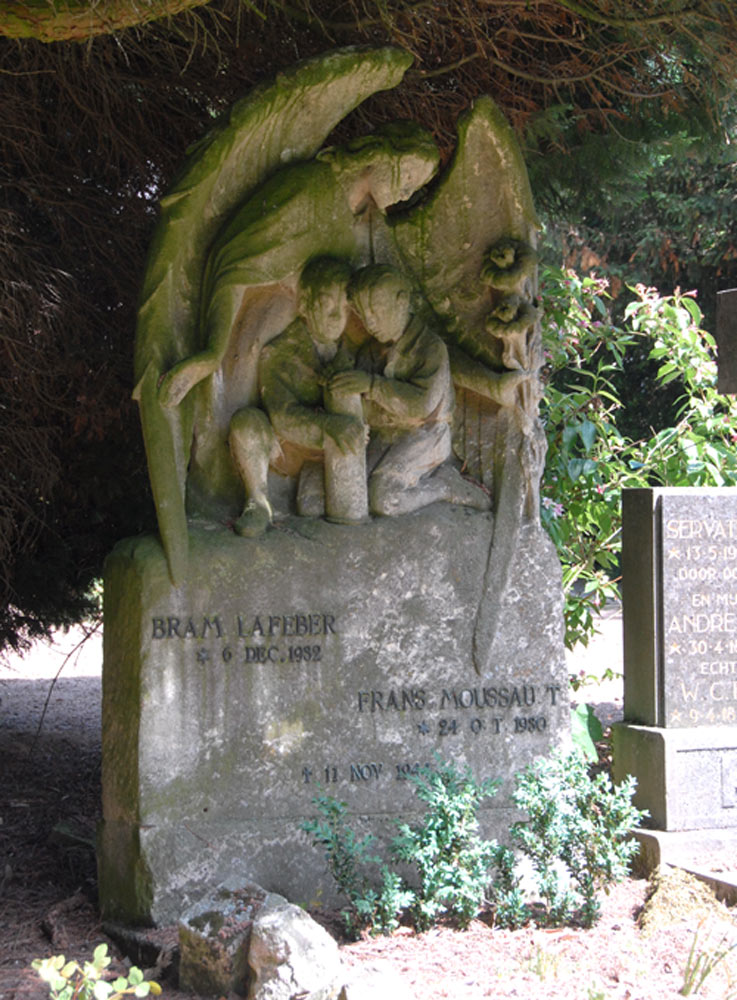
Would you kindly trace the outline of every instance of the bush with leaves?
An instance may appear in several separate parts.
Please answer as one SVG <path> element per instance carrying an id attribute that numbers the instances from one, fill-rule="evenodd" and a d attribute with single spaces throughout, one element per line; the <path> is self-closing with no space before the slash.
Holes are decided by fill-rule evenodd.
<path id="1" fill-rule="evenodd" d="M 120 1000 L 124 997 L 142 998 L 161 994 L 161 988 L 157 982 L 145 980 L 142 971 L 133 965 L 126 976 L 119 976 L 112 980 L 102 978 L 111 961 L 107 953 L 107 945 L 103 943 L 95 948 L 92 960 L 81 965 L 74 960 L 67 962 L 63 955 L 34 960 L 32 966 L 48 985 L 51 1000 Z"/>
<path id="2" fill-rule="evenodd" d="M 370 834 L 360 840 L 347 822 L 347 804 L 327 795 L 317 795 L 313 800 L 320 818 L 304 821 L 300 828 L 311 836 L 313 845 L 324 851 L 329 870 L 339 890 L 348 900 L 349 908 L 342 911 L 348 933 L 354 935 L 365 929 L 372 933 L 391 933 L 398 925 L 399 914 L 413 901 L 413 894 L 405 889 L 399 876 L 380 863 L 380 859 L 370 852 L 376 839 Z M 377 883 L 368 876 L 368 870 L 380 866 L 381 885 L 378 890 L 373 886 Z"/>
<path id="3" fill-rule="evenodd" d="M 395 860 L 415 865 L 419 884 L 414 892 L 411 914 L 415 929 L 425 930 L 445 914 L 451 917 L 462 927 L 467 926 L 481 906 L 489 880 L 489 871 L 495 856 L 496 844 L 479 838 L 477 812 L 482 800 L 497 793 L 498 781 L 476 782 L 467 768 L 462 774 L 451 764 L 439 764 L 434 768 L 424 768 L 411 777 L 418 797 L 426 803 L 426 811 L 421 823 L 414 825 L 403 823 L 392 845 L 392 854 Z"/>
<path id="4" fill-rule="evenodd" d="M 512 842 L 532 863 L 544 911 L 535 917 L 540 923 L 556 926 L 578 920 L 586 927 L 592 926 L 600 914 L 599 892 L 625 878 L 639 845 L 629 836 L 645 814 L 632 805 L 635 781 L 631 776 L 618 786 L 613 786 L 607 775 L 601 773 L 591 778 L 585 758 L 576 751 L 565 753 L 558 751 L 549 757 L 537 760 L 517 776 L 513 800 L 516 806 L 527 814 L 527 819 L 512 826 Z M 506 897 L 500 892 L 501 905 L 508 903 Z"/>
<path id="5" fill-rule="evenodd" d="M 632 289 L 635 298 L 624 310 L 624 327 L 613 323 L 609 312 L 606 279 L 548 268 L 543 272 L 542 295 L 545 312 L 543 335 L 550 377 L 542 412 L 548 439 L 547 463 L 542 486 L 541 517 L 556 546 L 561 561 L 566 602 L 566 645 L 586 644 L 595 630 L 595 617 L 608 598 L 615 596 L 621 543 L 621 491 L 623 487 L 666 486 L 720 486 L 737 484 L 737 402 L 717 393 L 713 338 L 701 328 L 701 312 L 693 297 L 678 291 L 666 298 L 641 284 Z M 650 358 L 657 363 L 656 385 L 667 386 L 678 380 L 683 388 L 675 423 L 635 442 L 618 429 L 625 407 L 618 388 L 628 352 L 640 347 L 644 337 Z"/>
<path id="6" fill-rule="evenodd" d="M 402 823 L 391 847 L 392 861 L 415 868 L 415 877 L 407 881 L 368 852 L 374 838 L 357 839 L 347 822 L 347 806 L 326 795 L 313 799 L 322 818 L 302 823 L 302 829 L 311 834 L 314 845 L 323 848 L 338 889 L 349 899 L 348 927 L 355 932 L 363 928 L 373 933 L 392 933 L 404 913 L 418 931 L 424 931 L 446 916 L 465 928 L 486 901 L 493 905 L 497 925 L 516 928 L 531 920 L 553 926 L 576 921 L 590 927 L 599 916 L 598 893 L 625 877 L 638 845 L 628 837 L 644 814 L 633 806 L 634 778 L 614 788 L 606 775 L 591 776 L 586 761 L 579 752 L 558 752 L 533 764 L 517 775 L 513 801 L 528 817 L 511 828 L 512 847 L 531 861 L 539 904 L 531 904 L 523 893 L 516 854 L 510 847 L 479 838 L 477 812 L 482 801 L 496 792 L 497 781 L 476 782 L 468 771 L 460 772 L 450 763 L 422 769 L 413 778 L 417 794 L 426 804 L 425 815 L 418 824 Z M 380 879 L 370 877 L 369 868 L 379 866 Z"/>
<path id="7" fill-rule="evenodd" d="M 453 765 L 438 762 L 437 766 L 423 768 L 409 778 L 414 784 L 416 793 L 426 804 L 425 816 L 419 824 L 402 823 L 390 849 L 393 861 L 415 866 L 417 875 L 413 886 L 369 853 L 374 837 L 359 840 L 346 822 L 347 805 L 322 794 L 313 800 L 322 818 L 303 822 L 301 828 L 311 836 L 313 844 L 324 849 L 329 869 L 341 893 L 347 897 L 351 908 L 344 913 L 348 929 L 353 932 L 366 928 L 372 933 L 390 933 L 396 928 L 400 914 L 406 911 L 417 930 L 425 930 L 446 915 L 466 927 L 482 905 L 497 844 L 479 839 L 477 813 L 481 801 L 495 793 L 498 783 L 493 781 L 476 783 L 468 769 L 461 774 Z M 380 887 L 365 874 L 372 867 L 379 866 Z"/>

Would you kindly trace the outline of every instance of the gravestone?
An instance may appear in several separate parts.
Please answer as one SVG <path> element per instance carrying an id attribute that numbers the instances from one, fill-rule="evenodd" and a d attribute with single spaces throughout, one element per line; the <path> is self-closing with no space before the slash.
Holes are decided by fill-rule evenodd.
<path id="1" fill-rule="evenodd" d="M 737 393 L 737 289 L 727 289 L 717 292 L 716 329 L 717 357 L 718 378 L 717 389 L 721 394 L 732 394 Z"/>
<path id="2" fill-rule="evenodd" d="M 636 775 L 638 782 L 635 804 L 650 811 L 651 824 L 662 831 L 737 827 L 737 489 L 652 488 L 623 491 L 623 595 L 625 683 L 624 694 L 624 723 L 614 727 L 615 776 Z"/>
<path id="3" fill-rule="evenodd" d="M 461 121 L 454 162 L 428 191 L 440 159 L 431 135 L 403 122 L 337 148 L 322 146 L 334 126 L 365 96 L 398 83 L 410 58 L 397 50 L 343 50 L 296 67 L 237 103 L 225 124 L 197 147 L 163 205 L 144 280 L 136 344 L 136 385 L 160 534 L 120 542 L 106 563 L 103 699 L 103 813 L 99 857 L 101 902 L 105 915 L 127 922 L 167 923 L 222 882 L 254 882 L 303 904 L 330 903 L 334 896 L 323 858 L 299 829 L 320 793 L 343 799 L 357 825 L 386 845 L 400 820 L 419 808 L 409 777 L 438 758 L 502 783 L 480 816 L 485 834 L 502 837 L 515 816 L 510 797 L 514 773 L 568 737 L 560 569 L 537 512 L 546 439 L 538 416 L 542 354 L 536 290 L 536 221 L 524 166 L 513 133 L 489 98 L 480 98 Z"/>

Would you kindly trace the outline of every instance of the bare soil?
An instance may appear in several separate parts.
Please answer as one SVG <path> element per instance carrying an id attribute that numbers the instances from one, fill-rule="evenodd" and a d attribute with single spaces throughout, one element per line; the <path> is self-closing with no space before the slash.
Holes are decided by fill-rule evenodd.
<path id="1" fill-rule="evenodd" d="M 34 958 L 61 953 L 78 959 L 89 958 L 95 945 L 106 940 L 96 908 L 96 881 L 93 840 L 100 809 L 100 643 L 97 635 L 84 645 L 81 655 L 63 660 L 80 636 L 62 637 L 61 646 L 39 648 L 31 658 L 0 668 L 0 1000 L 41 1000 L 49 994 L 29 965 Z M 721 946 L 737 941 L 733 914 L 699 884 L 682 878 L 666 881 L 646 906 L 648 882 L 630 878 L 604 899 L 602 919 L 594 929 L 541 930 L 528 927 L 513 932 L 494 928 L 491 921 L 477 920 L 463 933 L 445 926 L 418 937 L 404 927 L 390 938 L 370 939 L 342 945 L 346 965 L 362 967 L 384 964 L 399 972 L 418 998 L 565 998 L 569 1000 L 662 1000 L 679 997 L 695 936 L 697 941 L 692 960 L 701 952 L 713 957 Z M 698 995 L 721 1000 L 737 994 L 737 950 L 709 973 Z M 613 625 L 595 653 L 589 650 L 575 668 L 586 673 L 622 662 Z M 621 680 L 590 691 L 609 720 L 621 713 Z M 164 996 L 176 1000 L 189 998 L 164 978 Z M 125 967 L 126 959 L 111 945 L 117 971 Z M 52 689 L 52 678 L 65 665 Z"/>

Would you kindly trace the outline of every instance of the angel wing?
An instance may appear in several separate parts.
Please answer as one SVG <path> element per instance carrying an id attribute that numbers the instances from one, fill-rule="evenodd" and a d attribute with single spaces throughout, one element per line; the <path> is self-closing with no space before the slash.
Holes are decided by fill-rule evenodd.
<path id="1" fill-rule="evenodd" d="M 479 673 L 487 671 L 510 570 L 524 520 L 537 521 L 537 488 L 545 446 L 537 413 L 537 373 L 541 360 L 536 292 L 535 248 L 538 225 L 525 165 L 514 132 L 491 99 L 482 96 L 459 122 L 456 155 L 429 199 L 393 224 L 394 245 L 405 267 L 413 273 L 433 309 L 444 319 L 456 390 L 454 446 L 468 472 L 492 490 L 495 524 L 474 635 L 474 661 Z M 490 248 L 521 257 L 505 274 L 489 260 Z M 506 326 L 492 317 L 511 309 L 523 318 Z M 522 371 L 509 370 L 511 358 L 514 368 L 530 371 L 526 384 Z M 511 330 L 520 342 L 510 346 Z M 499 334 L 510 331 L 506 341 Z"/>
<path id="2" fill-rule="evenodd" d="M 535 211 L 525 165 L 515 134 L 490 97 L 480 97 L 459 121 L 457 146 L 452 162 L 429 198 L 393 225 L 394 240 L 404 262 L 420 283 L 425 295 L 437 313 L 446 317 L 450 334 L 467 342 L 484 335 L 484 320 L 490 309 L 489 283 L 482 276 L 485 255 L 501 239 L 507 237 L 534 244 L 539 224 Z"/>
<path id="3" fill-rule="evenodd" d="M 161 201 L 161 212 L 148 256 L 136 335 L 134 396 L 139 403 L 150 478 L 161 537 L 173 583 L 182 580 L 187 565 L 188 541 L 185 507 L 185 485 L 192 434 L 193 402 L 188 397 L 170 410 L 161 406 L 157 393 L 161 378 L 172 366 L 198 350 L 199 316 L 203 262 L 218 229 L 243 198 L 281 165 L 313 156 L 339 121 L 372 93 L 397 86 L 412 60 L 410 55 L 398 49 L 363 50 L 351 48 L 313 59 L 280 74 L 274 82 L 257 88 L 232 107 L 228 120 L 193 149 L 178 180 Z"/>

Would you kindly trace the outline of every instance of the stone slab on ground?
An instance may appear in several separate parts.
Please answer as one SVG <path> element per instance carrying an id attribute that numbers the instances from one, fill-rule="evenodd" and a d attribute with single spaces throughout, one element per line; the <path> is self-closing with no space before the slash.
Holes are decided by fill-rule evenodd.
<path id="1" fill-rule="evenodd" d="M 478 778 L 501 778 L 501 791 L 481 813 L 483 833 L 502 837 L 515 817 L 509 797 L 514 773 L 567 736 L 569 722 L 559 569 L 552 543 L 538 528 L 523 529 L 517 546 L 487 676 L 477 675 L 470 652 L 493 524 L 488 515 L 442 503 L 405 517 L 379 519 L 358 528 L 296 518 L 258 540 L 238 539 L 226 530 L 193 530 L 188 584 L 172 587 L 159 541 L 151 537 L 122 542 L 110 558 L 106 577 L 103 764 L 104 816 L 100 858 L 101 899 L 107 916 L 135 922 L 170 922 L 201 893 L 231 877 L 255 882 L 305 905 L 333 899 L 323 858 L 298 827 L 314 811 L 313 796 L 326 791 L 347 802 L 359 825 L 388 840 L 398 819 L 418 808 L 407 774 L 438 756 L 471 767 Z"/>
<path id="2" fill-rule="evenodd" d="M 677 867 L 693 874 L 712 888 L 718 898 L 731 906 L 737 904 L 737 832 L 723 829 L 688 831 L 666 831 L 641 829 L 634 834 L 640 845 L 640 850 L 637 860 L 637 872 L 646 876 L 662 865 Z"/>

